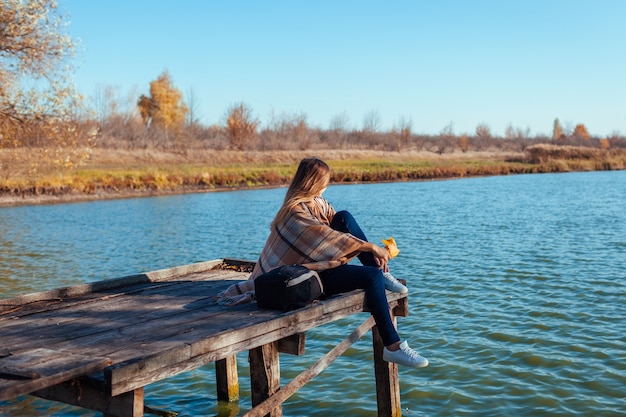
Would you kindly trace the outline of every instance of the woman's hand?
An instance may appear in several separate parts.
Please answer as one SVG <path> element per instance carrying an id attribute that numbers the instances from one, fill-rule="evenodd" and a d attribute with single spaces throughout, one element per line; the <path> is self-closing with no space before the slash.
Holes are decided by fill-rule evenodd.
<path id="1" fill-rule="evenodd" d="M 376 262 L 377 266 L 385 272 L 388 272 L 388 263 L 390 256 L 386 249 L 374 244 L 370 242 L 366 242 L 364 246 L 363 250 L 372 253 Z"/>

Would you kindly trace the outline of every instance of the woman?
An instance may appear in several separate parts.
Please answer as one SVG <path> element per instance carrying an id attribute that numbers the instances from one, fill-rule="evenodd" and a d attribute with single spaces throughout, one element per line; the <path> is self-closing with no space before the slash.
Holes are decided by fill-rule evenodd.
<path id="1" fill-rule="evenodd" d="M 383 360 L 413 367 L 425 367 L 429 362 L 408 346 L 407 342 L 401 342 L 389 311 L 385 290 L 402 293 L 408 292 L 407 288 L 390 274 L 388 268 L 389 254 L 386 249 L 367 241 L 363 232 L 353 217 L 346 211 L 335 212 L 332 206 L 322 196 L 330 181 L 330 167 L 323 161 L 316 158 L 306 158 L 301 161 L 286 194 L 283 204 L 272 222 L 270 235 L 248 282 L 230 287 L 222 297 L 222 301 L 233 304 L 253 300 L 254 279 L 265 272 L 284 264 L 300 264 L 317 271 L 323 283 L 325 296 L 330 296 L 358 289 L 365 289 L 367 302 L 375 321 L 384 344 Z M 352 265 L 347 263 L 356 256 L 363 265 Z"/>

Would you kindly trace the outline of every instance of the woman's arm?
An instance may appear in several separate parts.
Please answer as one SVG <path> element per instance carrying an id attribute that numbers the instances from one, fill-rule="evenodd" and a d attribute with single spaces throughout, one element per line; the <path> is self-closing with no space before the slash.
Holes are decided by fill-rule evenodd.
<path id="1" fill-rule="evenodd" d="M 377 245 L 371 242 L 364 242 L 360 249 L 365 252 L 370 252 L 372 253 L 377 264 L 384 272 L 388 272 L 388 262 L 390 258 L 388 251 L 384 248 Z"/>

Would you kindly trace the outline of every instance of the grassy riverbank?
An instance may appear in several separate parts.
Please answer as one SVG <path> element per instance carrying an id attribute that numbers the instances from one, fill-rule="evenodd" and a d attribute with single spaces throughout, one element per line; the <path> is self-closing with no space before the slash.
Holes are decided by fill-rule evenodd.
<path id="1" fill-rule="evenodd" d="M 288 184 L 300 159 L 313 154 L 326 160 L 333 170 L 333 183 L 400 181 L 410 181 L 512 174 L 626 169 L 626 150 L 602 150 L 594 148 L 537 146 L 520 153 L 491 152 L 439 154 L 427 152 L 394 152 L 351 150 L 245 152 L 205 150 L 190 154 L 145 150 L 126 151 L 94 149 L 85 166 L 67 172 L 34 177 L 22 174 L 0 180 L 0 206 L 133 197 L 191 192 L 280 186 Z"/>

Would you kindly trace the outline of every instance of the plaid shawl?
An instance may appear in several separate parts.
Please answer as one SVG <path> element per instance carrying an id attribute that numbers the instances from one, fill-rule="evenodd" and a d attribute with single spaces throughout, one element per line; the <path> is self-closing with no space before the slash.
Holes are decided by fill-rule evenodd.
<path id="1" fill-rule="evenodd" d="M 254 279 L 259 275 L 284 264 L 302 264 L 310 269 L 320 271 L 333 268 L 347 263 L 359 253 L 359 249 L 364 242 L 352 235 L 334 230 L 330 226 L 335 211 L 328 201 L 321 197 L 316 197 L 311 203 L 303 203 L 296 207 L 282 223 L 273 228 L 257 263 L 249 279 Z"/>
<path id="2" fill-rule="evenodd" d="M 248 282 L 231 286 L 224 292 L 217 297 L 219 304 L 230 305 L 254 301 L 254 296 L 252 280 L 264 273 L 279 266 L 287 264 L 301 264 L 313 270 L 320 271 L 333 268 L 347 263 L 359 253 L 359 248 L 365 242 L 350 234 L 337 231 L 329 227 L 335 211 L 328 201 L 321 197 L 316 197 L 312 202 L 300 204 L 290 213 L 283 223 L 272 229 Z"/>

